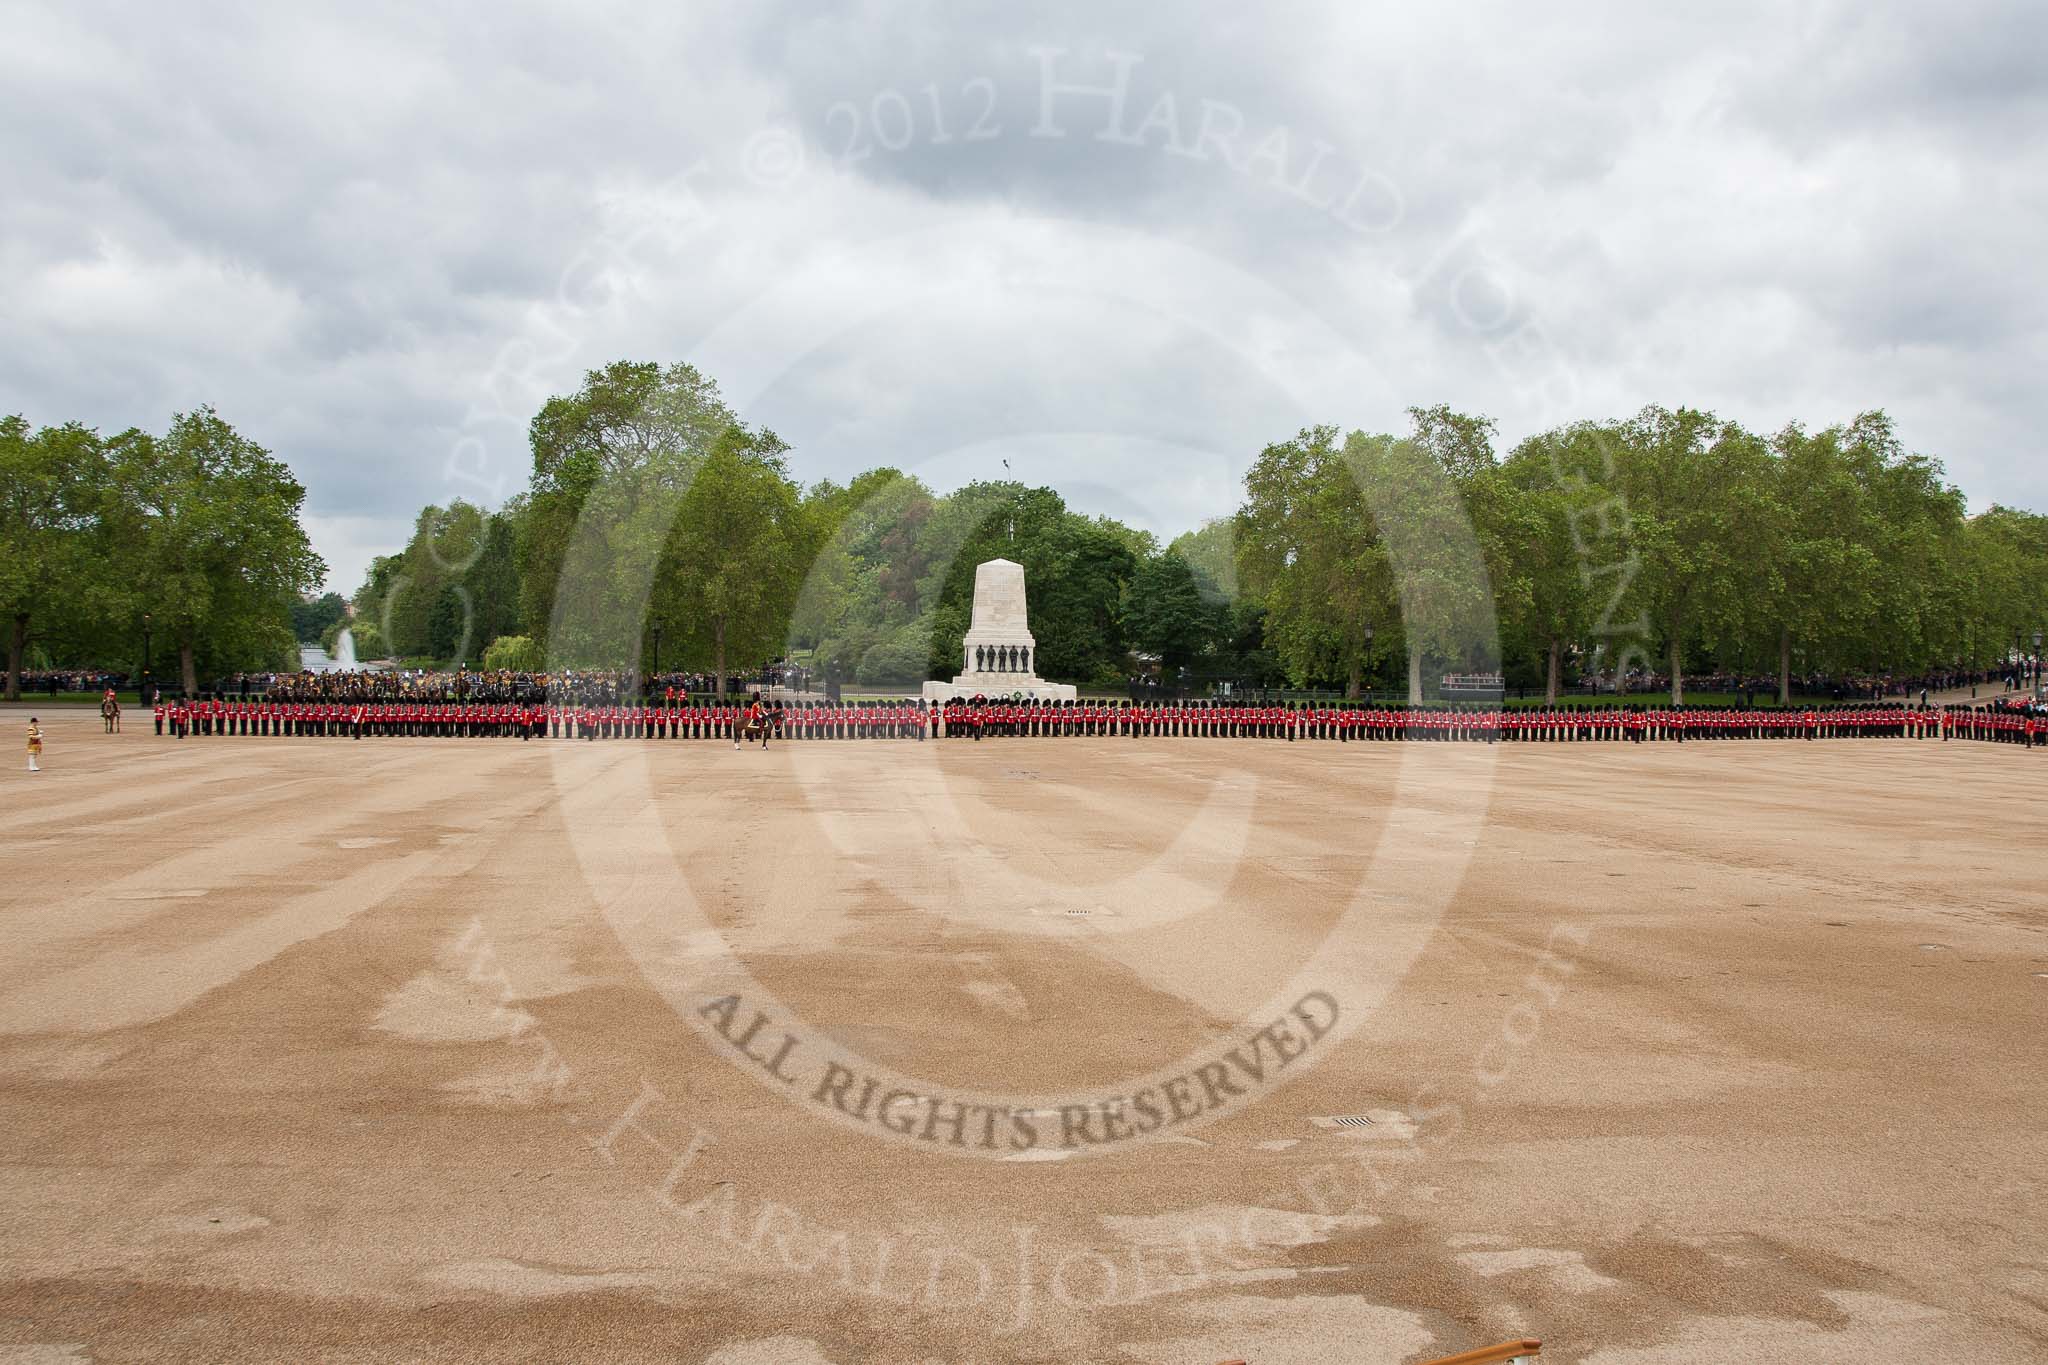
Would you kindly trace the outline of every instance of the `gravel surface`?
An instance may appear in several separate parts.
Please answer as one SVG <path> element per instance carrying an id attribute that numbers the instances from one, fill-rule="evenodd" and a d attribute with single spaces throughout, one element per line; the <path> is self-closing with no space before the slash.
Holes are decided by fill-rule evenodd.
<path id="1" fill-rule="evenodd" d="M 1618 1364 L 1845 1359 L 1994 1362 L 2048 1359 L 2048 904 L 2048 754 L 1957 742 L 1867 741 L 1505 747 L 1113 739 L 791 744 L 220 739 L 102 736 L 96 715 L 46 714 L 45 772 L 27 775 L 15 713 L 0 798 L 0 1360 L 443 1360 L 1407 1362 L 1530 1334 L 1550 1359 Z"/>

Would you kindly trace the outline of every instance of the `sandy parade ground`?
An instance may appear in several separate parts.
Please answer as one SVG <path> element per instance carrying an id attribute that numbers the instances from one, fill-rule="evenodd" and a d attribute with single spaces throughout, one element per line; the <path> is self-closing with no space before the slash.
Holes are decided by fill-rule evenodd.
<path id="1" fill-rule="evenodd" d="M 0 856 L 0 1361 L 419 1360 L 1401 1362 L 1537 1335 L 1546 1363 L 2048 1359 L 2048 753 L 1957 741 L 1505 746 L 1100 739 L 778 744 L 766 752 L 710 742 L 191 738 L 101 734 L 96 714 L 45 710 L 45 772 L 21 770 L 26 709 L 1 708 Z"/>

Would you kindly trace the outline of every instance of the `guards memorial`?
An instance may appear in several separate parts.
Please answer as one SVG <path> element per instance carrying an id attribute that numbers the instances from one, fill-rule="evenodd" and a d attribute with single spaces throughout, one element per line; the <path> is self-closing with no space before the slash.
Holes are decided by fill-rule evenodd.
<path id="1" fill-rule="evenodd" d="M 1028 627 L 1024 575 L 1021 565 L 1002 558 L 981 563 L 976 570 L 971 623 L 963 643 L 963 672 L 950 683 L 927 681 L 922 689 L 924 699 L 941 701 L 978 696 L 1011 697 L 1073 701 L 1077 694 L 1074 686 L 1046 682 L 1035 675 L 1035 640 Z"/>

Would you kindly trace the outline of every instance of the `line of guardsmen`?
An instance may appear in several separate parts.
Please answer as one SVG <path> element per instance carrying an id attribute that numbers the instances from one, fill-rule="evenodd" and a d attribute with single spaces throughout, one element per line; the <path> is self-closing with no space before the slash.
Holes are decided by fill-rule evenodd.
<path id="1" fill-rule="evenodd" d="M 289 702 L 218 699 L 160 701 L 153 710 L 158 735 L 205 735 L 603 739 L 732 739 L 741 733 L 755 707 L 779 737 L 790 739 L 1049 737 L 1221 737 L 1299 740 L 1539 742 L 1874 738 L 1969 739 L 2048 746 L 2048 707 L 2008 704 L 1928 706 L 1903 702 L 1780 708 L 1565 706 L 1508 708 L 1455 704 L 1332 703 L 1124 702 L 976 699 L 945 702 L 898 701 L 765 703 L 699 698 L 637 706 L 502 702 L 444 703 Z"/>

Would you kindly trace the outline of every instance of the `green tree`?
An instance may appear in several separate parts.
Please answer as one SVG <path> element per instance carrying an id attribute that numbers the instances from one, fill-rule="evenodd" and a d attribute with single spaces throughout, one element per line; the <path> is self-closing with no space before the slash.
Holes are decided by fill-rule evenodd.
<path id="1" fill-rule="evenodd" d="M 140 578 L 146 583 L 156 623 L 178 651 L 181 677 L 187 692 L 196 690 L 201 654 L 215 670 L 270 666 L 291 651 L 290 604 L 324 577 L 324 564 L 313 551 L 299 520 L 305 492 L 283 463 L 232 428 L 209 406 L 176 416 L 162 438 L 131 430 L 114 439 L 115 473 Z"/>
<path id="2" fill-rule="evenodd" d="M 782 456 L 785 447 L 771 432 L 752 433 L 734 424 L 714 443 L 682 498 L 660 559 L 650 618 L 687 641 L 713 666 L 721 696 L 732 659 L 756 661 L 781 648 L 795 599 L 814 548 L 814 523 L 804 515 L 798 488 L 787 476 Z"/>
<path id="3" fill-rule="evenodd" d="M 357 596 L 357 617 L 380 623 L 401 657 L 473 658 L 483 642 L 521 630 L 518 525 L 526 510 L 525 499 L 516 499 L 497 515 L 458 500 L 445 508 L 430 505 L 418 515 L 412 537 L 400 555 L 373 560 L 369 579 Z"/>
<path id="4" fill-rule="evenodd" d="M 1233 534 L 1240 584 L 1266 608 L 1265 637 L 1296 686 L 1324 679 L 1342 679 L 1347 695 L 1358 696 L 1375 647 L 1386 647 L 1378 632 L 1397 618 L 1391 568 L 1362 487 L 1332 426 L 1317 426 L 1264 448 L 1246 475 L 1246 499 L 1235 519 Z"/>
<path id="5" fill-rule="evenodd" d="M 1036 582 L 1030 593 L 1033 633 L 1037 641 L 1034 663 L 1042 676 L 1098 685 L 1122 678 L 1129 663 L 1123 611 L 1125 594 L 1138 568 L 1132 540 L 1113 524 L 1070 514 L 1047 528 L 1047 533 L 1025 549 L 1026 580 Z"/>
<path id="6" fill-rule="evenodd" d="M 1665 643 L 1672 701 L 1683 702 L 1686 647 L 1696 637 L 1705 647 L 1733 640 L 1753 621 L 1757 567 L 1767 562 L 1774 514 L 1768 451 L 1763 442 L 1737 425 L 1698 410 L 1649 408 L 1619 429 L 1616 488 L 1626 503 L 1630 543 L 1642 567 L 1635 589 L 1651 623 Z"/>
<path id="7" fill-rule="evenodd" d="M 19 415 L 0 419 L 0 609 L 9 624 L 5 699 L 18 701 L 20 675 L 33 630 L 41 617 L 88 617 L 110 611 L 122 595 L 107 552 L 106 521 L 110 480 L 107 453 L 96 433 L 75 423 L 33 432 Z"/>
<path id="8" fill-rule="evenodd" d="M 1490 448 L 1480 460 L 1468 446 L 1432 442 L 1425 434 L 1405 439 L 1356 433 L 1346 441 L 1345 457 L 1354 477 L 1365 490 L 1389 579 L 1398 599 L 1410 702 L 1422 701 L 1425 662 L 1440 661 L 1491 669 L 1498 663 L 1494 582 L 1467 497 L 1491 491 L 1479 478 L 1492 464 Z M 1416 411 L 1419 427 L 1426 414 Z"/>
<path id="9" fill-rule="evenodd" d="M 925 673 L 927 651 L 924 641 L 913 631 L 882 640 L 867 648 L 855 668 L 855 680 L 865 686 L 885 686 L 905 684 L 921 679 Z"/>
<path id="10" fill-rule="evenodd" d="M 1871 623 L 1882 567 L 1875 553 L 1869 490 L 1836 427 L 1811 435 L 1795 423 L 1782 430 L 1772 441 L 1773 463 L 1771 554 L 1757 565 L 1770 601 L 1780 704 L 1789 704 L 1795 643 L 1806 649 L 1812 662 L 1837 667 L 1853 659 L 1853 643 Z"/>
<path id="11" fill-rule="evenodd" d="M 1459 413 L 1443 404 L 1430 407 L 1412 407 L 1407 410 L 1411 421 L 1410 440 L 1425 453 L 1452 485 L 1462 487 L 1491 471 L 1497 463 L 1493 445 L 1498 426 L 1492 418 Z"/>
<path id="12" fill-rule="evenodd" d="M 1235 525 L 1231 518 L 1214 518 L 1204 522 L 1200 529 L 1182 533 L 1169 544 L 1168 551 L 1181 557 L 1196 571 L 1199 581 L 1221 602 L 1236 602 L 1240 595 L 1234 543 Z"/>
<path id="13" fill-rule="evenodd" d="M 1205 585 L 1197 571 L 1180 554 L 1170 551 L 1139 563 L 1130 583 L 1124 621 L 1132 641 L 1139 647 L 1159 657 L 1163 669 L 1172 674 L 1211 654 L 1228 628 L 1228 615 L 1212 585 Z"/>
<path id="14" fill-rule="evenodd" d="M 399 572 L 391 579 L 381 616 L 387 638 L 400 657 L 448 659 L 463 651 L 467 642 L 459 626 L 451 638 L 448 631 L 451 609 L 447 601 L 452 593 L 454 619 L 459 622 L 470 617 L 468 593 L 462 578 L 482 550 L 485 516 L 479 508 L 459 500 L 445 507 L 429 505 L 417 517 L 413 534 L 400 557 Z"/>
<path id="15" fill-rule="evenodd" d="M 485 650 L 482 663 L 485 670 L 537 673 L 545 669 L 545 655 L 531 638 L 522 636 L 498 636 Z"/>
<path id="16" fill-rule="evenodd" d="M 1335 426 L 1307 428 L 1290 441 L 1266 447 L 1246 476 L 1246 500 L 1234 524 L 1240 582 L 1267 611 L 1267 640 L 1296 684 L 1338 678 L 1353 697 L 1380 653 L 1397 647 L 1405 655 L 1410 700 L 1421 701 L 1426 660 L 1493 666 L 1498 660 L 1493 576 L 1467 498 L 1490 510 L 1496 530 L 1507 530 L 1517 509 L 1508 485 L 1499 481 L 1491 446 L 1492 422 L 1437 408 L 1411 410 L 1413 430 L 1406 438 L 1355 432 L 1340 441 Z"/>
<path id="17" fill-rule="evenodd" d="M 1525 590 L 1517 597 L 1511 625 L 1540 657 L 1546 701 L 1554 704 L 1559 695 L 1566 653 L 1612 637 L 1624 623 L 1602 614 L 1608 583 L 1626 555 L 1616 538 L 1627 528 L 1604 494 L 1586 489 L 1576 471 L 1602 466 L 1610 438 L 1600 427 L 1583 423 L 1530 437 L 1515 449 L 1501 467 L 1499 478 L 1515 493 L 1520 532 L 1508 539 L 1508 554 Z"/>
<path id="18" fill-rule="evenodd" d="M 2031 650 L 2032 632 L 2048 624 L 2048 516 L 1994 504 L 1967 522 L 1957 553 L 1959 578 L 1968 585 L 1961 624 L 1965 637 L 1960 653 L 1975 667 L 2003 664 L 2016 639 Z"/>
<path id="19" fill-rule="evenodd" d="M 350 600 L 354 616 L 360 620 L 383 620 L 396 583 L 403 577 L 403 552 L 390 555 L 373 557 L 362 584 Z"/>
<path id="20" fill-rule="evenodd" d="M 1947 483 L 1939 461 L 1905 450 L 1888 415 L 1870 411 L 1855 418 L 1844 431 L 1845 446 L 1866 481 L 1874 514 L 1865 520 L 1870 557 L 1882 568 L 1866 595 L 1874 599 L 1874 610 L 1866 623 L 1864 656 L 1868 667 L 1885 671 L 1914 672 L 1952 657 L 1955 642 L 1951 614 L 1956 587 L 1946 573 L 1966 515 L 1963 493 Z"/>
<path id="21" fill-rule="evenodd" d="M 645 607 L 644 595 L 675 507 L 716 442 L 739 423 L 711 380 L 691 367 L 620 361 L 587 374 L 576 394 L 550 398 L 532 420 L 529 436 L 535 467 L 518 529 L 520 618 L 554 657 L 569 660 L 613 652 Z M 575 582 L 560 581 L 573 555 Z M 570 631 L 567 640 L 553 638 L 558 623 Z"/>
<path id="22" fill-rule="evenodd" d="M 468 595 L 459 583 L 449 583 L 442 586 L 432 601 L 426 624 L 426 650 L 433 658 L 452 664 L 469 662 L 467 643 L 473 636 L 473 616 Z"/>
<path id="23" fill-rule="evenodd" d="M 516 522 L 524 510 L 524 499 L 515 499 L 511 505 L 485 518 L 476 558 L 460 576 L 474 611 L 474 640 L 486 641 L 521 633 L 519 573 Z"/>
<path id="24" fill-rule="evenodd" d="M 331 626 L 345 618 L 348 603 L 340 594 L 330 591 L 318 597 L 303 597 L 291 605 L 291 619 L 295 638 L 300 644 L 313 645 L 322 640 Z"/>
<path id="25" fill-rule="evenodd" d="M 845 488 L 827 481 L 807 491 L 803 502 L 819 549 L 808 571 L 791 624 L 791 645 L 810 648 L 832 640 L 843 671 L 850 674 L 870 647 L 921 617 L 920 586 L 929 569 L 920 541 L 920 532 L 936 501 L 924 484 L 892 468 L 866 471 Z"/>

